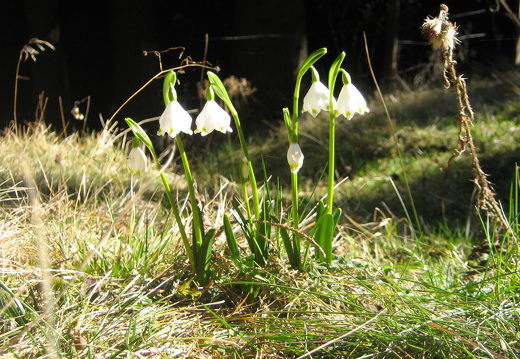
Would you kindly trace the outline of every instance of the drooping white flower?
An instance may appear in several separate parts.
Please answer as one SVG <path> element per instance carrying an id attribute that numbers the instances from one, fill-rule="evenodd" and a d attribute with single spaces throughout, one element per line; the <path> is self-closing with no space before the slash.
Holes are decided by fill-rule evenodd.
<path id="1" fill-rule="evenodd" d="M 303 112 L 307 112 L 315 118 L 321 111 L 330 111 L 330 91 L 324 84 L 319 81 L 314 81 L 309 90 L 305 96 L 303 102 Z"/>
<path id="2" fill-rule="evenodd" d="M 147 172 L 147 158 L 146 156 L 140 147 L 133 147 L 128 157 L 128 167 L 133 174 L 139 175 L 142 173 Z"/>
<path id="3" fill-rule="evenodd" d="M 356 112 L 362 115 L 369 112 L 366 102 L 363 96 L 360 92 L 352 83 L 348 83 L 343 85 L 339 95 L 336 108 L 337 112 L 345 117 L 349 120 L 353 117 Z"/>
<path id="4" fill-rule="evenodd" d="M 299 145 L 297 143 L 293 143 L 292 145 L 291 143 L 287 152 L 287 160 L 290 167 L 291 172 L 293 173 L 297 173 L 302 166 L 304 160 L 304 156 Z"/>
<path id="5" fill-rule="evenodd" d="M 213 100 L 208 100 L 203 109 L 197 117 L 196 120 L 196 128 L 195 133 L 201 133 L 202 136 L 205 136 L 212 132 L 212 131 L 217 130 L 223 133 L 232 132 L 232 128 L 230 126 L 231 118 L 229 114 L 224 110 Z"/>
<path id="6" fill-rule="evenodd" d="M 166 107 L 159 120 L 159 128 L 158 135 L 162 135 L 166 133 L 173 138 L 181 132 L 192 135 L 191 125 L 192 123 L 192 117 L 187 111 L 183 109 L 179 102 L 175 100 L 168 103 Z"/>

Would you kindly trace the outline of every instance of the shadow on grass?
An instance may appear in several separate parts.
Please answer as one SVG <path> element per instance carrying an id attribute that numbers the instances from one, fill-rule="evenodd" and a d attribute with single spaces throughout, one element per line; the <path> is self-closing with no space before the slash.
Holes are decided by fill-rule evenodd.
<path id="1" fill-rule="evenodd" d="M 476 209 L 472 165 L 468 156 L 464 155 L 453 163 L 451 167 L 447 169 L 436 167 L 421 173 L 412 173 L 409 177 L 409 184 L 415 206 L 422 224 L 429 228 L 436 228 L 441 224 L 453 229 L 465 226 L 469 224 L 478 231 L 480 227 Z M 366 221 L 372 218 L 375 208 L 380 208 L 389 215 L 393 214 L 398 218 L 404 218 L 406 214 L 397 192 L 403 200 L 406 209 L 411 213 L 411 205 L 403 178 L 396 172 L 382 179 L 377 183 L 365 190 L 361 187 L 358 192 L 348 191 L 341 196 L 338 205 L 344 208 L 350 216 L 360 221 Z M 487 173 L 499 200 L 507 215 L 510 198 L 510 193 L 516 167 L 520 158 L 520 147 L 515 150 L 501 153 L 491 153 L 480 157 L 482 166 Z M 352 193 L 349 197 L 348 192 Z"/>

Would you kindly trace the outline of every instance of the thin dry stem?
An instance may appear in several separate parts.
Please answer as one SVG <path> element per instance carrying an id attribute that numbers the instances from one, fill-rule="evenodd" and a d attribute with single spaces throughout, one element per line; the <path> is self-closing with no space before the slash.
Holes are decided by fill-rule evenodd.
<path id="1" fill-rule="evenodd" d="M 448 7 L 441 3 L 439 17 L 431 19 L 426 19 L 423 28 L 423 33 L 428 38 L 434 49 L 436 41 L 442 43 L 450 45 L 438 47 L 442 52 L 444 63 L 444 76 L 446 88 L 454 87 L 459 109 L 458 119 L 459 125 L 458 145 L 448 162 L 445 168 L 449 168 L 453 159 L 461 155 L 464 151 L 468 150 L 472 160 L 474 177 L 473 182 L 475 183 L 476 193 L 477 207 L 481 210 L 488 212 L 498 223 L 502 228 L 506 228 L 512 234 L 514 234 L 504 214 L 500 205 L 495 198 L 495 193 L 492 188 L 490 183 L 487 179 L 487 175 L 481 167 L 471 131 L 474 120 L 474 113 L 470 104 L 465 80 L 463 75 L 458 75 L 455 67 L 456 63 L 453 51 L 455 47 L 459 42 L 456 38 L 456 27 L 448 19 Z M 436 36 L 442 40 L 432 40 Z M 444 29 L 451 29 L 453 31 L 444 31 Z M 435 29 L 443 29 L 442 31 L 435 31 Z M 431 26 L 435 23 L 437 27 Z"/>
<path id="2" fill-rule="evenodd" d="M 46 47 L 47 47 L 54 51 L 55 47 L 50 43 L 46 41 L 35 38 L 31 38 L 26 45 L 24 45 L 20 52 L 16 70 L 15 78 L 14 93 L 13 116 L 13 125 L 15 133 L 18 133 L 17 103 L 18 95 L 18 80 L 22 78 L 19 74 L 20 68 L 22 61 L 26 61 L 30 57 L 36 63 L 36 55 L 40 54 L 40 52 L 45 51 Z M 37 47 L 38 49 L 33 48 Z"/>

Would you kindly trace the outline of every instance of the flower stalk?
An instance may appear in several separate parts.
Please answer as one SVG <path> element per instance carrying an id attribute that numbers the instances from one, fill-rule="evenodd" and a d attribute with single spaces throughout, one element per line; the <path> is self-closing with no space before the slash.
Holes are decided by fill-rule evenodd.
<path id="1" fill-rule="evenodd" d="M 327 204 L 327 213 L 331 214 L 333 209 L 335 177 L 335 151 L 336 143 L 335 126 L 336 112 L 334 96 L 335 83 L 340 72 L 342 63 L 345 57 L 345 53 L 343 51 L 334 61 L 329 71 L 329 75 L 328 80 L 330 97 L 329 133 L 329 152 L 328 175 Z"/>

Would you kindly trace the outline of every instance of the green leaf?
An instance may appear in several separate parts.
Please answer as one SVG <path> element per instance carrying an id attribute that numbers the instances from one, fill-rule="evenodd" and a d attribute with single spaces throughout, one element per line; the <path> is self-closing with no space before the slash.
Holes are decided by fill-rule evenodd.
<path id="1" fill-rule="evenodd" d="M 284 244 L 291 267 L 295 269 L 300 267 L 300 259 L 299 252 L 297 248 L 293 248 L 293 244 L 289 235 L 286 229 L 284 228 L 280 228 L 279 230 Z"/>
<path id="2" fill-rule="evenodd" d="M 228 93 L 223 83 L 219 77 L 214 73 L 208 70 L 207 74 L 211 87 L 217 96 L 222 99 L 228 108 L 233 117 L 237 114 L 236 110 L 232 103 Z"/>
<path id="3" fill-rule="evenodd" d="M 326 257 L 322 259 L 322 254 L 318 249 L 316 252 L 316 256 L 318 259 L 325 260 L 326 263 L 331 264 L 332 260 L 332 244 L 336 223 L 335 219 L 332 214 L 326 213 L 322 216 L 321 216 L 317 222 L 313 232 L 313 237 L 317 243 L 322 249 L 324 252 Z"/>
<path id="4" fill-rule="evenodd" d="M 230 98 L 226 89 L 223 83 L 219 77 L 214 73 L 208 70 L 207 74 L 210 84 L 213 89 L 219 98 L 220 98 L 225 101 L 230 101 Z"/>
<path id="5" fill-rule="evenodd" d="M 155 153 L 154 150 L 153 145 L 150 139 L 144 130 L 142 129 L 140 125 L 130 118 L 125 118 L 125 120 L 135 136 L 139 138 L 151 152 Z"/>
<path id="6" fill-rule="evenodd" d="M 201 245 L 196 254 L 197 278 L 198 283 L 203 286 L 209 283 L 210 277 L 210 270 L 211 256 L 213 248 L 213 244 L 215 236 L 215 229 L 212 229 L 203 235 L 203 240 Z"/>
<path id="7" fill-rule="evenodd" d="M 242 262 L 240 256 L 240 252 L 237 240 L 232 228 L 232 226 L 228 215 L 224 213 L 224 229 L 228 246 L 230 252 L 230 256 L 234 263 L 240 268 L 242 267 Z"/>

